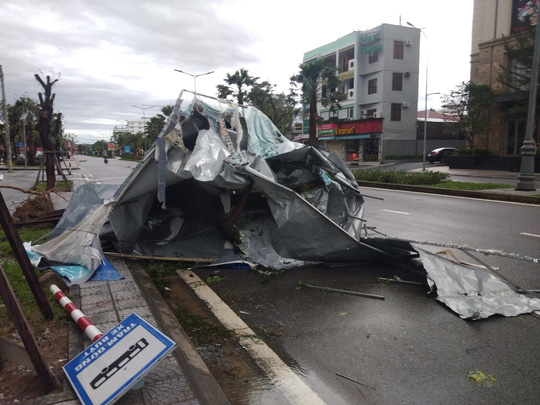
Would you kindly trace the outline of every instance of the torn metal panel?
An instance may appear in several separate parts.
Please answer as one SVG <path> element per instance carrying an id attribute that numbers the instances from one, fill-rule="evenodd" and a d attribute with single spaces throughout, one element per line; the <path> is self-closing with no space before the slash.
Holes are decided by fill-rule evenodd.
<path id="1" fill-rule="evenodd" d="M 515 316 L 540 310 L 540 299 L 527 297 L 514 291 L 510 286 L 498 278 L 485 271 L 450 260 L 416 247 L 415 249 L 420 253 L 422 262 L 427 272 L 428 282 L 433 290 L 436 286 L 437 300 L 442 302 L 463 318 L 475 320 L 486 318 L 492 315 L 499 314 L 505 316 Z"/>
<path id="2" fill-rule="evenodd" d="M 384 240 L 377 246 L 361 241 L 363 201 L 352 174 L 337 155 L 331 155 L 326 151 L 292 142 L 285 138 L 268 118 L 257 109 L 210 98 L 204 103 L 197 94 L 191 102 L 185 101 L 182 92 L 158 141 L 108 202 L 109 208 L 100 212 L 101 227 L 97 230 L 91 215 L 75 226 L 81 231 L 90 230 L 91 235 L 69 233 L 64 240 L 50 240 L 45 247 L 36 247 L 49 255 L 74 260 L 76 264 L 91 264 L 92 251 L 76 249 L 80 245 L 91 245 L 87 242 L 101 230 L 101 242 L 119 252 L 129 254 L 135 252 L 146 255 L 217 257 L 227 242 L 234 241 L 250 259 L 270 267 L 284 268 L 307 261 L 364 261 L 391 254 L 384 250 Z M 246 224 L 247 213 L 256 213 L 259 229 L 256 235 Z M 250 196 L 241 196 L 248 187 Z M 84 257 L 76 258 L 82 252 Z"/>
<path id="3" fill-rule="evenodd" d="M 106 185 L 86 184 L 77 188 L 71 197 L 69 206 L 65 209 L 64 214 L 51 234 L 50 238 L 56 237 L 75 226 L 93 211 L 102 205 L 113 196 L 118 187 L 117 185 Z"/>

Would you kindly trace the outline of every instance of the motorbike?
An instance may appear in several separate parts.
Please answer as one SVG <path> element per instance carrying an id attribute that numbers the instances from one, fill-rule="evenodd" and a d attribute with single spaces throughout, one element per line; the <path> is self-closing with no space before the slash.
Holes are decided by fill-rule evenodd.
<path id="1" fill-rule="evenodd" d="M 104 157 L 104 163 L 107 164 L 108 162 L 108 158 L 106 157 Z"/>

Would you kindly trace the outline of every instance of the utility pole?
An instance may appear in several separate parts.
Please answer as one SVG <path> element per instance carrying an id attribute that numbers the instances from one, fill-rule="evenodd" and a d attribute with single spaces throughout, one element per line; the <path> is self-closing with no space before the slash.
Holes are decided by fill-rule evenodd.
<path id="1" fill-rule="evenodd" d="M 146 120 L 145 113 L 146 109 L 158 107 L 154 105 L 150 106 L 151 105 L 136 106 L 138 105 L 132 105 L 133 107 L 141 109 L 143 113 L 143 135 L 144 149 L 144 153 L 146 153 L 146 135 L 147 137 L 146 130 Z"/>
<path id="2" fill-rule="evenodd" d="M 193 74 L 177 69 L 173 69 L 178 72 L 183 73 L 190 76 L 194 79 L 194 91 L 195 95 L 197 93 L 196 86 L 196 81 L 197 77 L 214 73 L 214 71 L 211 71 L 199 74 Z"/>
<path id="3" fill-rule="evenodd" d="M 2 97 L 3 105 L 4 123 L 5 137 L 6 157 L 7 161 L 8 173 L 13 173 L 12 162 L 11 150 L 10 139 L 9 122 L 5 92 L 4 77 L 1 64 L 0 66 L 0 80 L 2 88 Z"/>

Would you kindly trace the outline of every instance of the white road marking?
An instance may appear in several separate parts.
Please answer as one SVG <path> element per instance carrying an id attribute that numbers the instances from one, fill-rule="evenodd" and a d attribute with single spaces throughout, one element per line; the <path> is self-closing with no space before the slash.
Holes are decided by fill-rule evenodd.
<path id="1" fill-rule="evenodd" d="M 536 234 L 534 234 L 522 232 L 522 233 L 519 234 L 521 235 L 530 236 L 540 238 L 540 235 Z"/>
<path id="2" fill-rule="evenodd" d="M 405 215 L 410 215 L 410 213 L 397 211 L 384 209 L 382 210 L 388 212 L 393 213 Z"/>
<path id="3" fill-rule="evenodd" d="M 234 332 L 239 338 L 240 345 L 244 347 L 261 368 L 265 371 L 275 387 L 279 389 L 291 404 L 298 404 L 313 405 L 317 404 L 324 405 L 324 401 L 304 383 L 302 379 L 284 363 L 276 353 L 256 336 L 252 329 L 235 314 L 227 304 L 220 299 L 194 272 L 178 269 L 177 273 L 208 306 L 224 327 Z"/>

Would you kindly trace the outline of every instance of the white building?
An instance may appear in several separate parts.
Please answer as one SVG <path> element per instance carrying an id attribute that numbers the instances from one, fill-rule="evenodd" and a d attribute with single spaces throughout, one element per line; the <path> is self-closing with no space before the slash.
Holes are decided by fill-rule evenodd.
<path id="1" fill-rule="evenodd" d="M 303 59 L 304 63 L 321 58 L 338 67 L 342 86 L 341 91 L 347 95 L 347 99 L 341 103 L 342 109 L 332 116 L 329 110 L 319 105 L 319 114 L 327 124 L 320 128 L 318 140 L 324 142 L 326 148 L 339 154 L 347 161 L 380 161 L 387 155 L 413 155 L 418 153 L 418 143 L 416 137 L 417 107 L 419 78 L 420 30 L 412 27 L 383 24 L 368 31 L 355 31 L 335 41 L 305 53 Z M 305 133 L 309 122 L 304 122 Z"/>
<path id="2" fill-rule="evenodd" d="M 136 121 L 126 121 L 126 125 L 124 129 L 124 131 L 129 132 L 133 134 L 139 133 L 139 132 L 143 133 L 144 131 L 145 125 L 145 121 L 147 125 L 150 119 L 151 118 L 145 117 L 146 118 L 141 117 L 140 120 Z M 118 130 L 118 127 L 114 129 Z"/>

